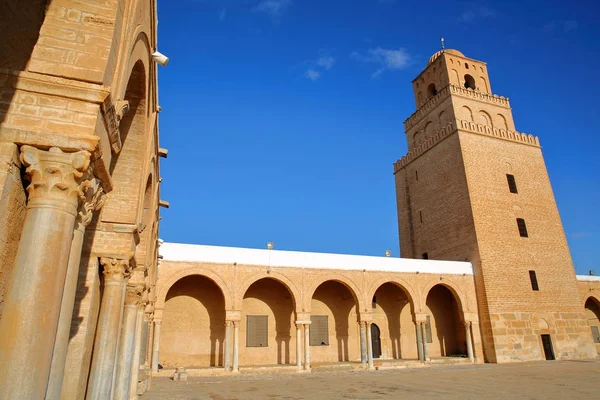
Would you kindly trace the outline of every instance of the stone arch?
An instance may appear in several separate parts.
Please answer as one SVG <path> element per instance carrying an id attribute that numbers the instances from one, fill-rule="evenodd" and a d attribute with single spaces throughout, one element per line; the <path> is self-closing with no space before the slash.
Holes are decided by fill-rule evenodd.
<path id="1" fill-rule="evenodd" d="M 442 111 L 438 114 L 439 126 L 441 127 L 445 126 L 447 122 L 447 115 L 446 111 Z"/>
<path id="2" fill-rule="evenodd" d="M 114 155 L 111 160 L 109 169 L 113 180 L 114 189 L 107 196 L 107 200 L 102 212 L 102 220 L 106 222 L 136 224 L 137 222 L 142 190 L 142 181 L 147 141 L 149 137 L 148 130 L 148 68 L 142 59 L 138 59 L 132 66 L 123 99 L 129 102 L 129 108 L 120 122 L 119 126 L 121 147 L 119 153 Z"/>
<path id="3" fill-rule="evenodd" d="M 508 130 L 507 120 L 506 119 L 502 114 L 498 113 L 497 115 L 498 117 L 499 125 L 501 129 Z"/>
<path id="4" fill-rule="evenodd" d="M 451 78 L 452 76 L 451 82 L 452 84 L 457 86 L 461 86 L 459 75 L 457 70 L 456 69 L 452 69 Z"/>
<path id="5" fill-rule="evenodd" d="M 321 277 L 309 285 L 305 292 L 305 298 L 304 310 L 310 313 L 311 309 L 311 301 L 318 287 L 322 284 L 329 281 L 334 281 L 342 284 L 348 289 L 354 298 L 359 314 L 367 309 L 367 305 L 364 301 L 364 297 L 362 296 L 362 292 L 352 280 L 341 274 L 328 274 L 327 276 Z"/>
<path id="6" fill-rule="evenodd" d="M 145 70 L 150 74 L 151 70 L 151 45 L 147 34 L 139 26 L 135 33 L 135 39 L 131 41 L 131 45 L 128 52 L 126 54 L 126 59 L 123 63 L 127 66 L 122 70 L 128 71 L 128 75 L 121 75 L 116 86 L 118 90 L 115 97 L 122 100 L 127 88 L 127 84 L 130 79 L 132 69 L 137 62 L 142 62 Z"/>
<path id="7" fill-rule="evenodd" d="M 226 310 L 232 310 L 232 297 L 231 292 L 227 284 L 220 275 L 203 267 L 197 267 L 193 268 L 190 268 L 169 276 L 162 282 L 158 288 L 155 309 L 164 309 L 164 306 L 167 294 L 170 288 L 178 281 L 188 276 L 196 275 L 200 275 L 213 281 L 219 288 L 223 294 Z"/>
<path id="8" fill-rule="evenodd" d="M 417 341 L 415 329 L 415 307 L 414 303 L 415 295 L 413 288 L 403 280 L 382 278 L 373 283 L 366 294 L 365 302 L 371 302 L 371 309 L 372 321 L 380 327 L 380 337 L 381 353 L 385 358 L 402 359 L 417 358 L 417 353 L 414 345 Z"/>
<path id="9" fill-rule="evenodd" d="M 294 306 L 294 310 L 296 313 L 301 312 L 302 296 L 296 285 L 285 275 L 277 272 L 271 271 L 258 275 L 254 275 L 248 279 L 236 290 L 235 297 L 233 304 L 236 310 L 240 310 L 245 294 L 253 283 L 263 279 L 272 279 L 280 283 L 287 288 L 291 295 Z"/>
<path id="10" fill-rule="evenodd" d="M 422 290 L 420 298 L 419 311 L 423 309 L 423 305 L 425 305 L 426 300 L 429 293 L 434 286 L 439 285 L 446 287 L 453 294 L 456 301 L 462 314 L 469 312 L 469 308 L 466 307 L 467 301 L 465 294 L 450 280 L 444 276 L 443 279 L 444 280 L 429 282 L 426 287 Z"/>
<path id="11" fill-rule="evenodd" d="M 480 115 L 480 123 L 485 126 L 489 127 L 493 127 L 493 124 L 491 116 L 486 111 L 482 110 L 479 111 Z"/>
<path id="12" fill-rule="evenodd" d="M 463 118 L 469 122 L 474 122 L 473 114 L 472 110 L 468 107 L 467 106 L 463 106 L 461 110 L 462 112 Z"/>
<path id="13" fill-rule="evenodd" d="M 490 90 L 487 81 L 484 77 L 480 77 L 480 79 L 481 83 L 480 88 L 486 92 L 484 93 L 490 93 Z"/>
<path id="14" fill-rule="evenodd" d="M 426 314 L 426 337 L 424 338 L 429 344 L 429 353 L 431 357 L 440 357 L 455 356 L 460 354 L 464 355 L 467 351 L 466 344 L 466 336 L 463 324 L 465 314 L 463 307 L 464 301 L 461 302 L 460 296 L 454 287 L 446 282 L 441 281 L 432 285 L 426 292 L 422 311 Z"/>
<path id="15" fill-rule="evenodd" d="M 414 314 L 417 311 L 415 302 L 418 298 L 417 292 L 414 289 L 409 283 L 402 279 L 396 277 L 391 279 L 389 278 L 381 278 L 371 284 L 368 290 L 365 294 L 365 298 L 364 300 L 365 304 L 369 303 L 379 287 L 386 283 L 391 283 L 398 287 L 406 293 L 411 305 Z"/>
<path id="16" fill-rule="evenodd" d="M 424 129 L 424 133 L 426 137 L 431 135 L 433 130 L 434 125 L 432 121 L 428 121 L 425 125 Z"/>

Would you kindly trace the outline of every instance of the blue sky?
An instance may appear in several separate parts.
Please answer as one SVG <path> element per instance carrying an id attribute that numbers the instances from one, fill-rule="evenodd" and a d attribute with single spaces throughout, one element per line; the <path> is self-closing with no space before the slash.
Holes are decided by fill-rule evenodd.
<path id="1" fill-rule="evenodd" d="M 446 47 L 460 49 L 466 56 L 487 61 L 493 93 L 510 97 L 517 130 L 538 135 L 578 274 L 600 268 L 596 252 L 600 236 L 600 171 L 598 115 L 600 29 L 596 20 L 600 7 L 592 1 L 414 2 L 387 0 L 158 0 L 159 50 L 172 59 L 167 67 L 159 69 L 160 128 L 161 146 L 169 148 L 169 158 L 161 163 L 162 198 L 171 202 L 171 209 L 162 209 L 161 236 L 166 241 L 261 248 L 273 240 L 276 249 L 378 255 L 391 248 L 394 257 L 399 255 L 396 208 L 392 163 L 407 152 L 402 122 L 415 110 L 411 82 L 440 45 L 440 36 L 446 37 Z"/>

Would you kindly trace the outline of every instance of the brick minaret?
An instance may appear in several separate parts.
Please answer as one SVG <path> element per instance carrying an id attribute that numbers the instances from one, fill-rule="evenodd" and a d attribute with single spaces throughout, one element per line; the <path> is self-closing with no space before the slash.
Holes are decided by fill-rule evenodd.
<path id="1" fill-rule="evenodd" d="M 474 266 L 480 322 L 483 334 L 485 359 L 492 362 L 544 359 L 549 350 L 557 358 L 589 358 L 597 355 L 585 320 L 571 257 L 537 137 L 516 131 L 508 98 L 492 94 L 486 63 L 466 57 L 457 50 L 442 50 L 433 55 L 425 68 L 412 82 L 417 109 L 404 123 L 409 152 L 394 164 L 402 257 L 471 261 Z"/>

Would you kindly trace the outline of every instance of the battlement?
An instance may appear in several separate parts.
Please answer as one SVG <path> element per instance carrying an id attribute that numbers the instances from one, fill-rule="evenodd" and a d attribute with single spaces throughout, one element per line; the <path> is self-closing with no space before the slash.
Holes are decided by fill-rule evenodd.
<path id="1" fill-rule="evenodd" d="M 456 119 L 454 122 L 451 121 L 432 136 L 419 145 L 396 162 L 394 164 L 394 173 L 401 169 L 458 129 L 478 134 L 496 137 L 503 140 L 511 141 L 536 147 L 540 147 L 539 137 L 529 134 L 511 131 L 488 126 L 469 121 Z"/>
<path id="2" fill-rule="evenodd" d="M 456 85 L 449 84 L 428 100 L 410 116 L 404 121 L 405 131 L 407 131 L 411 128 L 440 101 L 450 94 L 455 94 L 486 102 L 496 104 L 505 107 L 510 108 L 509 98 L 492 94 L 487 94 L 476 90 L 464 88 Z"/>

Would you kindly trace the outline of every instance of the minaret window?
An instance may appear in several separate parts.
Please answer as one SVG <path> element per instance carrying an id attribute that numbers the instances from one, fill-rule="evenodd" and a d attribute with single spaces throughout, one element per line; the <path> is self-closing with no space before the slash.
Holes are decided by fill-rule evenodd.
<path id="1" fill-rule="evenodd" d="M 521 218 L 517 218 L 516 220 L 517 222 L 519 233 L 521 237 L 528 237 L 528 233 L 526 225 L 525 220 Z"/>
<path id="2" fill-rule="evenodd" d="M 516 182 L 514 175 L 510 174 L 506 174 L 507 179 L 510 192 L 513 193 L 517 194 L 518 192 Z"/>
<path id="3" fill-rule="evenodd" d="M 464 87 L 465 85 L 465 88 L 474 90 L 476 89 L 476 85 L 475 80 L 471 75 L 467 74 L 464 77 L 465 82 Z"/>
<path id="4" fill-rule="evenodd" d="M 437 93 L 438 92 L 434 83 L 432 83 L 428 86 L 427 93 L 428 93 L 428 97 L 432 97 L 436 95 Z"/>
<path id="5" fill-rule="evenodd" d="M 539 287 L 537 279 L 536 272 L 532 270 L 530 270 L 529 273 L 532 289 L 534 291 L 539 291 Z"/>

